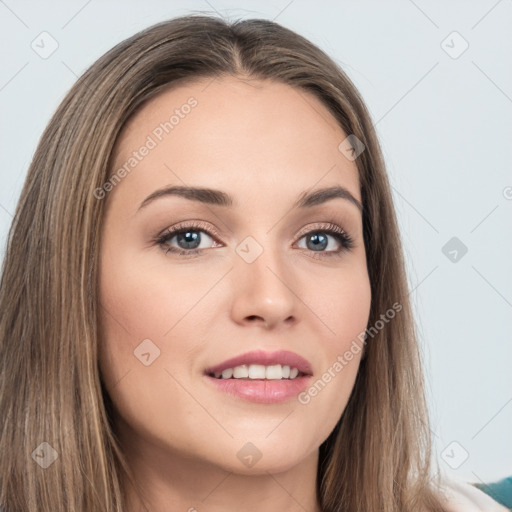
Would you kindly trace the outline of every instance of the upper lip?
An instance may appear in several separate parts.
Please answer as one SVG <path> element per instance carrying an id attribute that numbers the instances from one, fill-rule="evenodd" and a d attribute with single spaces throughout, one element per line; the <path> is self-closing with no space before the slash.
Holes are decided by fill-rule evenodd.
<path id="1" fill-rule="evenodd" d="M 261 350 L 256 350 L 245 353 L 227 360 L 214 366 L 207 368 L 205 372 L 207 375 L 221 372 L 226 369 L 242 365 L 259 364 L 267 366 L 272 365 L 287 365 L 291 368 L 297 368 L 302 373 L 308 375 L 312 375 L 312 368 L 310 363 L 304 358 L 294 352 L 283 350 L 272 352 L 268 352 Z"/>

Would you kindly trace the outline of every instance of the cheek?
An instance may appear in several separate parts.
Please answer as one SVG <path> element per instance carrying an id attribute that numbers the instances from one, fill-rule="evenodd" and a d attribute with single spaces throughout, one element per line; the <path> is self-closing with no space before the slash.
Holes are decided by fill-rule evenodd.
<path id="1" fill-rule="evenodd" d="M 101 331 L 99 356 L 101 373 L 116 409 L 122 418 L 137 431 L 153 437 L 157 430 L 160 438 L 168 438 L 171 430 L 177 444 L 186 444 L 186 435 L 178 433 L 190 431 L 191 426 L 181 429 L 189 417 L 197 416 L 195 404 L 188 393 L 182 390 L 180 383 L 187 382 L 188 374 L 194 362 L 193 355 L 200 348 L 201 338 L 193 335 L 196 324 L 192 323 L 194 307 L 212 285 L 209 278 L 177 269 L 171 270 L 169 265 L 146 261 L 128 249 L 121 251 L 105 251 L 100 272 Z M 148 418 L 153 418 L 153 423 L 148 422 Z"/>
<path id="2" fill-rule="evenodd" d="M 368 324 L 371 302 L 371 288 L 366 267 L 362 264 L 353 266 L 340 274 L 337 279 L 325 280 L 323 292 L 311 296 L 316 297 L 315 308 L 326 327 L 322 347 L 324 355 L 322 369 L 315 377 L 310 386 L 303 395 L 298 397 L 301 404 L 310 410 L 312 418 L 321 416 L 323 423 L 315 426 L 328 433 L 335 425 L 346 406 L 354 385 L 363 351 L 364 334 Z"/>
<path id="3" fill-rule="evenodd" d="M 118 252 L 115 248 L 107 248 L 102 255 L 99 285 L 101 325 L 101 357 L 109 362 L 103 364 L 105 375 L 115 382 L 129 370 L 138 370 L 141 365 L 139 352 L 145 353 L 150 352 L 150 360 L 161 366 L 163 360 L 168 358 L 167 346 L 171 344 L 175 355 L 187 353 L 180 345 L 180 338 L 172 335 L 179 331 L 180 323 L 199 298 L 201 285 L 189 276 L 186 280 L 179 271 L 170 272 L 168 266 L 153 261 L 127 249 Z"/>
<path id="4" fill-rule="evenodd" d="M 203 272 L 191 272 L 177 266 L 175 268 L 163 259 L 150 258 L 139 252 L 128 250 L 120 252 L 111 251 L 110 256 L 105 255 L 102 260 L 102 270 L 100 280 L 100 299 L 104 309 L 106 323 L 111 324 L 113 329 L 120 332 L 125 339 L 128 337 L 134 342 L 149 338 L 161 339 L 165 336 L 171 337 L 171 332 L 194 306 L 215 281 L 213 277 L 209 279 L 208 274 Z"/>
<path id="5" fill-rule="evenodd" d="M 311 309 L 321 320 L 325 327 L 325 351 L 332 356 L 348 349 L 353 341 L 366 329 L 369 317 L 371 302 L 371 287 L 365 265 L 356 265 L 345 269 L 335 277 L 322 279 L 314 289 L 310 288 L 309 292 Z"/>

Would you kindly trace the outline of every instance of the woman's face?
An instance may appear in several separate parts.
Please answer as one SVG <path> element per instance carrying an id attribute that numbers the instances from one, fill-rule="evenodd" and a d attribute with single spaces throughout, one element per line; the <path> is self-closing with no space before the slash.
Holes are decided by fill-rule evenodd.
<path id="1" fill-rule="evenodd" d="M 115 407 L 117 425 L 128 450 L 143 454 L 157 448 L 160 457 L 180 457 L 221 467 L 235 473 L 281 472 L 313 455 L 338 422 L 352 391 L 362 352 L 352 349 L 368 321 L 371 297 L 362 232 L 361 197 L 356 164 L 337 148 L 346 136 L 324 105 L 310 94 L 276 82 L 225 78 L 200 82 L 164 92 L 147 103 L 126 125 L 115 151 L 114 177 L 97 195 L 108 203 L 102 235 L 100 279 L 101 327 L 100 366 L 104 382 Z M 329 198 L 317 196 L 301 205 L 305 195 L 334 186 L 343 191 Z M 180 195 L 162 192 L 171 187 L 209 188 L 219 192 L 189 191 Z M 343 355 L 349 350 L 353 357 L 349 362 Z M 171 232 L 176 228 L 186 228 L 178 235 Z"/>

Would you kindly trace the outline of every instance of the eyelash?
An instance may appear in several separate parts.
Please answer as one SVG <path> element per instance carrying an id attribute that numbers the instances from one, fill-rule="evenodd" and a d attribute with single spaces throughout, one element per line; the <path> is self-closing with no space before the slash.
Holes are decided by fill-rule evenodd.
<path id="1" fill-rule="evenodd" d="M 179 256 L 194 256 L 207 249 L 196 249 L 184 250 L 169 246 L 168 242 L 177 235 L 185 233 L 189 231 L 201 231 L 213 238 L 220 238 L 216 231 L 209 226 L 201 222 L 190 222 L 179 224 L 173 228 L 169 228 L 161 234 L 157 236 L 154 242 L 163 248 L 166 254 L 170 252 Z M 308 235 L 319 233 L 327 234 L 335 238 L 341 246 L 340 250 L 330 251 L 309 251 L 313 253 L 311 257 L 316 258 L 320 258 L 340 256 L 343 252 L 350 251 L 354 246 L 354 239 L 342 229 L 335 224 L 329 222 L 322 224 L 318 227 L 301 234 L 300 233 L 299 240 Z"/>

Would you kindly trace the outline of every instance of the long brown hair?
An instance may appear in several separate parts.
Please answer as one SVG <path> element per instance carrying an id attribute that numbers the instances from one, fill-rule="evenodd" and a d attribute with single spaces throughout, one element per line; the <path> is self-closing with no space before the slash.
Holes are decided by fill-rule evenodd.
<path id="1" fill-rule="evenodd" d="M 31 163 L 11 227 L 1 278 L 0 299 L 0 409 L 3 414 L 0 439 L 0 504 L 10 512 L 60 512 L 123 511 L 123 478 L 129 471 L 112 425 L 112 404 L 104 389 L 98 364 L 98 251 L 105 205 L 94 193 L 109 179 L 113 148 L 124 124 L 144 102 L 166 88 L 204 78 L 227 75 L 276 80 L 317 96 L 330 111 L 346 134 L 354 134 L 367 148 L 357 159 L 363 206 L 363 230 L 372 295 L 369 326 L 374 326 L 395 301 L 403 307 L 393 320 L 368 338 L 351 398 L 335 429 L 321 446 L 317 480 L 318 499 L 324 512 L 443 510 L 438 492 L 438 473 L 431 473 L 431 443 L 420 357 L 409 300 L 401 243 L 387 176 L 377 137 L 363 100 L 347 76 L 327 55 L 303 37 L 271 21 L 254 19 L 233 22 L 202 15 L 191 15 L 159 23 L 118 44 L 89 68 L 67 94 L 43 134 Z"/>

